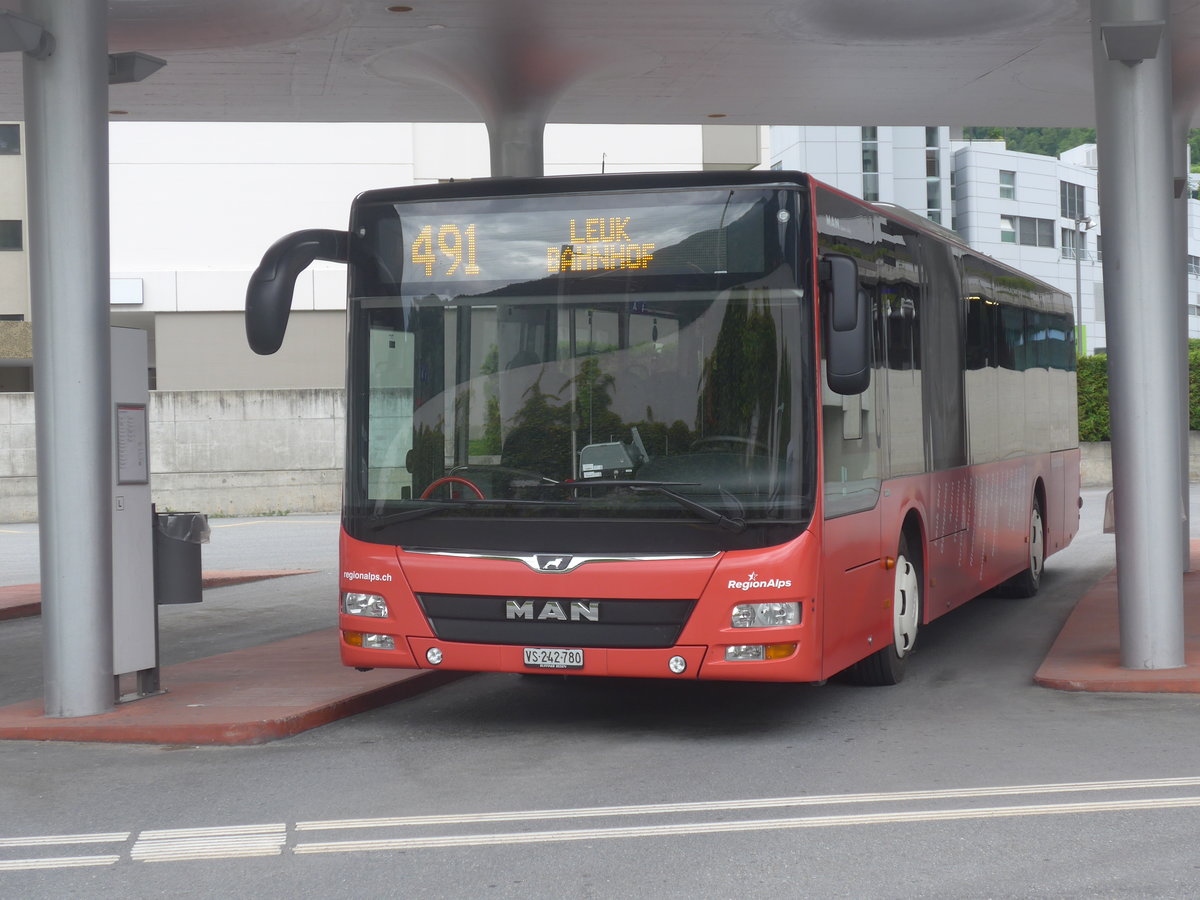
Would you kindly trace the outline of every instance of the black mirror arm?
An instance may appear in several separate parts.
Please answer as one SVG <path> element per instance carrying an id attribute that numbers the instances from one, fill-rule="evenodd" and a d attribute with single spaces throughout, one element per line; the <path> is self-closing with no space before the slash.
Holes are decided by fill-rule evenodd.
<path id="1" fill-rule="evenodd" d="M 245 316 L 247 339 L 252 350 L 261 355 L 273 354 L 281 346 L 286 329 L 296 280 L 301 272 L 317 259 L 344 263 L 348 261 L 348 232 L 325 229 L 309 229 L 290 234 L 277 241 L 268 249 L 251 277 L 247 288 Z"/>

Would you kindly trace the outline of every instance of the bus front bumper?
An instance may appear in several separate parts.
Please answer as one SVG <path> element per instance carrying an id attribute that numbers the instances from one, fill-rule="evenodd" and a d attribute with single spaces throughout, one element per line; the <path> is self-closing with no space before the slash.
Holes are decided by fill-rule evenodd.
<path id="1" fill-rule="evenodd" d="M 395 649 L 374 649 L 348 645 L 343 632 L 341 654 L 344 665 L 362 668 L 409 668 L 532 674 L 550 674 L 608 677 L 730 680 L 735 681 L 796 682 L 820 681 L 819 661 L 810 657 L 801 644 L 774 644 L 780 658 L 728 660 L 726 646 L 679 645 L 667 648 L 631 649 L 586 647 L 572 653 L 554 652 L 563 648 L 526 648 L 521 646 L 454 643 L 427 637 L 394 637 Z M 551 651 L 538 655 L 540 664 L 527 663 L 527 650 Z M 581 665 L 575 653 L 582 654 Z"/>

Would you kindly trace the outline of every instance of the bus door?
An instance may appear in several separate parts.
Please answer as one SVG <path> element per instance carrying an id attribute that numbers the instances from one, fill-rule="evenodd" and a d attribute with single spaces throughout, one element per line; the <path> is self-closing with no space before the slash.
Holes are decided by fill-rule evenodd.
<path id="1" fill-rule="evenodd" d="M 890 621 L 890 595 L 885 588 L 881 558 L 881 482 L 884 446 L 881 402 L 888 383 L 881 377 L 881 332 L 878 326 L 878 273 L 873 250 L 877 233 L 876 220 L 869 213 L 836 197 L 819 194 L 818 224 L 822 249 L 844 253 L 849 249 L 857 262 L 861 287 L 870 296 L 874 323 L 874 359 L 870 384 L 861 394 L 843 395 L 832 390 L 823 376 L 821 396 L 823 484 L 823 570 L 824 574 L 823 671 L 831 675 L 867 655 L 872 649 L 867 639 L 881 631 L 877 623 Z"/>

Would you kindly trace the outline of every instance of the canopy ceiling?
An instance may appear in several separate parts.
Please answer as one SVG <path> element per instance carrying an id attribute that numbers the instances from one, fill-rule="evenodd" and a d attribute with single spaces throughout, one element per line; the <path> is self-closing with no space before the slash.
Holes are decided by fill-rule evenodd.
<path id="1" fill-rule="evenodd" d="M 167 60 L 168 66 L 141 84 L 113 86 L 109 106 L 130 120 L 249 121 L 479 121 L 490 110 L 537 103 L 557 122 L 784 124 L 959 124 L 1084 126 L 1094 122 L 1088 0 L 1010 0 L 994 3 L 954 0 L 622 0 L 600 2 L 521 0 L 412 0 L 403 6 L 383 0 L 110 0 L 110 50 L 141 50 Z M 1200 3 L 1175 0 L 1171 32 L 1179 87 L 1200 82 Z M 0 118 L 21 119 L 20 53 L 0 54 Z M 19 0 L 0 0 L 0 6 L 19 10 Z"/>

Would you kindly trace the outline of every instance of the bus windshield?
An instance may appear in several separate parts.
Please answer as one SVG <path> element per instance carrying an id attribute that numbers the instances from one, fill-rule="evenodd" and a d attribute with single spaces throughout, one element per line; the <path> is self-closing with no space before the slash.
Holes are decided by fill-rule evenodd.
<path id="1" fill-rule="evenodd" d="M 522 527 L 608 527 L 633 523 L 686 524 L 713 548 L 739 545 L 756 527 L 789 525 L 794 533 L 811 516 L 815 481 L 815 371 L 810 298 L 804 295 L 803 195 L 795 188 L 751 187 L 362 203 L 352 221 L 347 529 L 360 539 L 402 544 L 482 542 L 491 533 L 519 534 Z M 493 523 L 488 532 L 468 527 L 486 521 Z"/>

